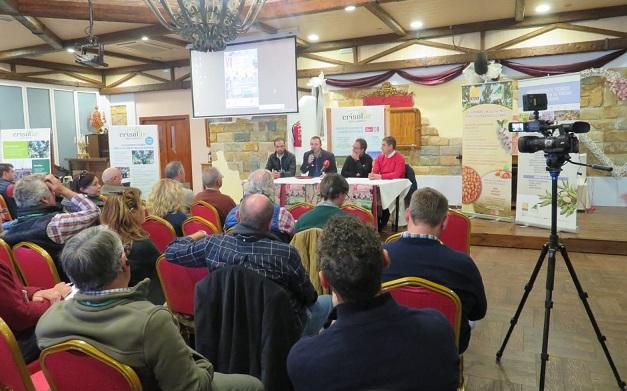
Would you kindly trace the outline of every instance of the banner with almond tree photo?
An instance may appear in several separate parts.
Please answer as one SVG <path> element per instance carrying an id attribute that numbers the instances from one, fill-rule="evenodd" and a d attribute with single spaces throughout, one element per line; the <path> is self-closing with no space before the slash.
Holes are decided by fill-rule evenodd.
<path id="1" fill-rule="evenodd" d="M 462 151 L 462 211 L 468 214 L 485 217 L 510 219 L 513 214 L 511 206 L 512 172 L 512 139 L 508 129 L 508 123 L 513 119 L 513 82 L 495 82 L 476 85 L 462 85 L 463 132 Z"/>

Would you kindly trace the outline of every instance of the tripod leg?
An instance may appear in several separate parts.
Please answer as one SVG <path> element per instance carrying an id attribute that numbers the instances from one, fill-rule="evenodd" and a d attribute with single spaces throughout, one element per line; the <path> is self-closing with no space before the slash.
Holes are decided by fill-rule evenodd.
<path id="1" fill-rule="evenodd" d="M 549 359 L 548 350 L 548 344 L 550 325 L 550 316 L 553 305 L 552 298 L 552 293 L 554 286 L 555 262 L 556 248 L 550 243 L 548 253 L 548 259 L 547 274 L 546 287 L 545 310 L 543 333 L 541 357 L 541 365 L 539 386 L 539 390 L 543 391 L 545 383 L 546 363 Z"/>
<path id="2" fill-rule="evenodd" d="M 626 383 L 621 378 L 612 358 L 606 343 L 606 338 L 602 333 L 597 323 L 587 299 L 589 295 L 584 290 L 576 274 L 574 267 L 569 258 L 566 248 L 560 244 L 559 249 L 578 293 L 586 312 L 595 332 L 597 338 L 604 352 L 616 380 L 621 390 L 625 391 Z"/>
<path id="3" fill-rule="evenodd" d="M 532 289 L 538 274 L 541 268 L 548 250 L 548 242 L 543 247 L 537 262 L 533 270 L 529 280 L 524 289 L 524 293 L 518 306 L 514 316 L 510 321 L 510 326 L 507 333 L 505 338 L 502 343 L 500 348 L 496 354 L 496 359 L 499 363 L 510 337 L 517 322 L 529 295 Z"/>

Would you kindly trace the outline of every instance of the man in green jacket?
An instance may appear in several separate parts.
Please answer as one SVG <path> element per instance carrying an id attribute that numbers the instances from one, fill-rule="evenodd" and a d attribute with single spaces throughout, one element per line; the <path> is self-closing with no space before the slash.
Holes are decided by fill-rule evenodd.
<path id="1" fill-rule="evenodd" d="M 320 195 L 323 201 L 319 202 L 315 208 L 304 214 L 299 218 L 295 226 L 295 232 L 299 232 L 311 228 L 324 228 L 327 222 L 333 215 L 345 213 L 340 208 L 344 202 L 349 191 L 349 186 L 346 180 L 341 175 L 334 173 L 327 173 L 321 181 L 320 186 Z"/>
<path id="2" fill-rule="evenodd" d="M 38 343 L 41 349 L 72 339 L 84 340 L 115 359 L 133 368 L 140 379 L 144 390 L 252 390 L 264 390 L 261 381 L 246 375 L 228 375 L 214 372 L 212 364 L 201 355 L 187 346 L 181 336 L 172 314 L 165 307 L 152 305 L 146 298 L 150 280 L 145 279 L 133 287 L 128 287 L 130 271 L 122 243 L 117 234 L 102 225 L 84 230 L 66 243 L 61 258 L 64 269 L 78 291 L 72 299 L 60 302 L 53 306 L 41 317 L 36 329 Z"/>

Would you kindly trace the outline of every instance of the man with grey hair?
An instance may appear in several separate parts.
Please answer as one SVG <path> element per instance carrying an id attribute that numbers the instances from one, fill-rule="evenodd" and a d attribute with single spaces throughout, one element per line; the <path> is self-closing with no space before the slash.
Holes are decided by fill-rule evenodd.
<path id="1" fill-rule="evenodd" d="M 67 188 L 53 175 L 31 175 L 21 179 L 16 183 L 14 195 L 18 208 L 18 218 L 9 228 L 5 235 L 4 240 L 11 246 L 23 241 L 28 241 L 39 245 L 49 253 L 57 265 L 58 271 L 63 275 L 63 270 L 57 260 L 65 242 L 79 232 L 92 225 L 98 220 L 100 209 L 86 196 L 75 192 Z M 62 196 L 69 201 L 76 212 L 70 213 L 62 213 L 62 209 L 57 205 L 55 195 Z"/>
<path id="2" fill-rule="evenodd" d="M 197 240 L 193 237 L 178 238 L 166 248 L 165 256 L 170 262 L 188 267 L 206 267 L 211 271 L 227 266 L 240 266 L 255 272 L 275 282 L 287 291 L 293 308 L 301 324 L 304 334 L 309 335 L 317 333 L 325 321 L 331 309 L 331 299 L 329 295 L 318 296 L 302 264 L 297 250 L 288 244 L 278 241 L 275 236 L 269 233 L 273 214 L 273 204 L 265 195 L 257 193 L 244 197 L 239 208 L 239 221 L 233 233 L 222 235 L 213 235 Z"/>
<path id="3" fill-rule="evenodd" d="M 247 181 L 244 185 L 244 197 L 253 194 L 262 194 L 269 198 L 273 205 L 273 214 L 271 232 L 281 240 L 289 243 L 294 232 L 295 222 L 294 218 L 288 210 L 274 202 L 276 198 L 273 177 L 270 171 L 263 169 L 258 169 L 250 174 Z M 238 207 L 234 207 L 228 214 L 224 223 L 224 230 L 227 230 L 235 226 L 238 222 Z"/>
<path id="4" fill-rule="evenodd" d="M 109 167 L 103 171 L 102 176 L 102 181 L 103 185 L 101 189 L 101 194 L 107 196 L 113 194 L 122 192 L 125 188 L 122 184 L 122 174 L 119 168 L 115 167 Z"/>
<path id="5" fill-rule="evenodd" d="M 471 330 L 469 322 L 481 319 L 485 316 L 487 308 L 487 302 L 484 288 L 480 272 L 470 256 L 464 253 L 455 251 L 443 244 L 438 238 L 447 224 L 448 208 L 448 201 L 444 195 L 432 188 L 426 187 L 414 192 L 411 198 L 410 206 L 406 211 L 406 219 L 408 226 L 407 232 L 403 232 L 400 239 L 386 245 L 385 248 L 391 260 L 390 266 L 382 272 L 383 282 L 405 277 L 421 277 L 445 286 L 453 290 L 459 297 L 462 303 L 462 318 L 459 353 L 465 352 L 469 342 Z"/>
<path id="6" fill-rule="evenodd" d="M 192 190 L 184 186 L 183 184 L 186 183 L 186 175 L 184 167 L 181 161 L 172 161 L 167 164 L 164 169 L 164 173 L 165 177 L 177 181 L 180 185 L 183 191 L 183 206 L 188 210 L 190 209 L 191 205 L 194 201 L 194 194 Z"/>
<path id="7" fill-rule="evenodd" d="M 229 196 L 220 192 L 220 188 L 222 187 L 222 175 L 218 169 L 214 167 L 210 167 L 203 169 L 202 177 L 204 190 L 194 196 L 194 201 L 204 201 L 216 208 L 220 218 L 220 222 L 224 222 L 229 211 L 235 207 L 236 205 L 232 198 Z"/>
<path id="8" fill-rule="evenodd" d="M 261 383 L 256 379 L 246 375 L 226 375 L 214 372 L 211 362 L 187 346 L 179 333 L 175 319 L 166 308 L 154 305 L 147 300 L 150 280 L 145 279 L 132 288 L 128 286 L 130 279 L 130 268 L 121 240 L 117 234 L 104 226 L 90 228 L 78 234 L 67 243 L 62 255 L 62 261 L 68 275 L 78 291 L 72 300 L 64 301 L 50 308 L 41 318 L 36 328 L 36 333 L 39 346 L 45 348 L 72 339 L 85 340 L 120 362 L 134 368 L 145 390 L 263 390 Z"/>

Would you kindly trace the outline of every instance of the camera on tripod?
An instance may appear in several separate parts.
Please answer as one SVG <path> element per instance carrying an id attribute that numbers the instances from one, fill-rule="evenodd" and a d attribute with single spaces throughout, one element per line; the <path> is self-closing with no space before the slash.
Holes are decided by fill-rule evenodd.
<path id="1" fill-rule="evenodd" d="M 539 119 L 539 111 L 547 109 L 547 94 L 528 94 L 522 96 L 524 111 L 533 111 L 533 119 L 526 122 L 510 122 L 508 126 L 509 132 L 535 132 L 540 133 L 544 136 L 526 136 L 518 138 L 518 150 L 523 153 L 534 153 L 538 151 L 543 151 L 547 154 L 556 154 L 563 155 L 579 152 L 579 139 L 573 134 L 578 133 L 587 133 L 590 129 L 590 124 L 582 121 L 577 121 L 572 123 L 560 124 L 556 124 L 552 121 L 542 120 Z M 557 135 L 554 131 L 558 131 Z"/>

